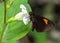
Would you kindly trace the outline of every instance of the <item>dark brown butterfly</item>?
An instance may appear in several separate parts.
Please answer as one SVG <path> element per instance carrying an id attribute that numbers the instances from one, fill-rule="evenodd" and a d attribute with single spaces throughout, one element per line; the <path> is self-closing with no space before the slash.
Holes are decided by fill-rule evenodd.
<path id="1" fill-rule="evenodd" d="M 30 19 L 32 22 L 32 30 L 36 29 L 37 32 L 41 32 L 50 30 L 52 28 L 49 28 L 54 26 L 54 23 L 48 19 L 39 15 L 35 15 L 34 13 L 30 13 Z"/>

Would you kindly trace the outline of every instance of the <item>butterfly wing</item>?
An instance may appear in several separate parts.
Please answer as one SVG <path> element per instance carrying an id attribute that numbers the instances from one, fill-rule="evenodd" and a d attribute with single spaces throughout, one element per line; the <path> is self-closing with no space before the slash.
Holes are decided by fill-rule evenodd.
<path id="1" fill-rule="evenodd" d="M 51 27 L 55 26 L 54 25 L 54 23 L 48 19 L 44 17 L 38 16 L 40 15 L 34 15 L 32 12 L 30 15 L 31 17 L 30 18 L 32 22 L 32 30 L 36 29 L 37 32 L 42 32 L 51 30 Z"/>

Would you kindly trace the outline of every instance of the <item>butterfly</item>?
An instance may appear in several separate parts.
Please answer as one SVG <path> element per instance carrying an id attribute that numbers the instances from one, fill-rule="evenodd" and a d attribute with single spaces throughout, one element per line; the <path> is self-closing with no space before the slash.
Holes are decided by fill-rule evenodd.
<path id="1" fill-rule="evenodd" d="M 35 28 L 37 32 L 42 32 L 51 30 L 51 26 L 52 28 L 55 24 L 50 20 L 42 16 L 38 15 L 36 15 L 32 12 L 30 12 L 30 19 L 32 22 L 32 30 L 33 32 Z"/>

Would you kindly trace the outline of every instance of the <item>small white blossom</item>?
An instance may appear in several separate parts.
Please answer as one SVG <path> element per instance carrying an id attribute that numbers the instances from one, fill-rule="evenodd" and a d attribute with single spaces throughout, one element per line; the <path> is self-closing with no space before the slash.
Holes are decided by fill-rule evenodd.
<path id="1" fill-rule="evenodd" d="M 21 11 L 22 12 L 17 13 L 17 15 L 15 17 L 16 20 L 23 20 L 23 21 L 25 25 L 28 24 L 29 20 L 30 22 L 29 13 L 27 11 L 26 7 L 22 4 L 20 5 Z"/>

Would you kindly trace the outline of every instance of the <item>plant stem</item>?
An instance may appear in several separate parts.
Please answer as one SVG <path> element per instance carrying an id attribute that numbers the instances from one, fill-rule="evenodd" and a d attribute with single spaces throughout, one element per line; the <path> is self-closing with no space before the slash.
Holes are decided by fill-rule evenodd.
<path id="1" fill-rule="evenodd" d="M 4 24 L 6 24 L 6 0 L 4 0 Z"/>
<path id="2" fill-rule="evenodd" d="M 4 32 L 6 28 L 6 0 L 2 0 L 4 1 L 4 23 L 2 29 L 1 36 L 0 43 L 2 43 Z"/>

